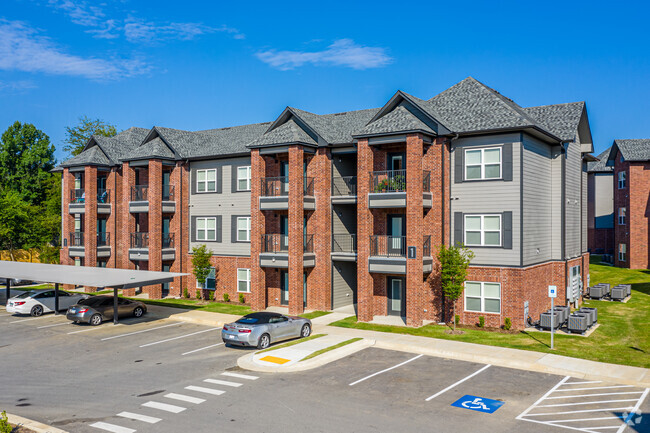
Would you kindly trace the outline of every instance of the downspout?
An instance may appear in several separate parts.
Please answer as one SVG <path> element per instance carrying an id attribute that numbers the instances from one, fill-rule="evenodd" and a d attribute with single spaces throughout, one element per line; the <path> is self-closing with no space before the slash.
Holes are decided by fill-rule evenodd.
<path id="1" fill-rule="evenodd" d="M 561 194 L 561 210 L 562 214 L 561 223 L 561 256 L 564 263 L 564 280 L 563 282 L 565 290 L 565 299 L 567 294 L 568 280 L 567 276 L 568 274 L 568 261 L 566 255 L 566 171 L 567 143 L 562 141 L 561 146 L 561 183 L 562 187 Z"/>
<path id="2" fill-rule="evenodd" d="M 452 208 L 452 197 L 451 192 L 453 179 L 451 178 L 451 174 L 452 160 L 451 162 L 452 154 L 451 149 L 452 145 L 452 141 L 459 138 L 459 134 L 457 132 L 454 137 L 452 137 L 448 140 L 449 146 L 449 154 L 448 158 L 449 164 L 449 187 L 448 185 L 449 193 L 449 222 L 450 226 L 449 235 L 449 246 L 453 246 L 453 237 L 451 227 L 451 222 L 453 217 Z"/>

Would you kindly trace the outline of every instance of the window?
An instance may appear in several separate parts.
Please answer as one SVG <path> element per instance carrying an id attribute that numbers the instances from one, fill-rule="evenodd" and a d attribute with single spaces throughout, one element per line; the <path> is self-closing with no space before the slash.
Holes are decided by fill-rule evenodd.
<path id="1" fill-rule="evenodd" d="M 205 289 L 208 290 L 215 290 L 216 286 L 216 271 L 214 267 L 212 267 L 209 274 L 206 279 L 205 285 Z M 202 288 L 199 282 L 197 280 L 196 284 L 196 288 Z"/>
<path id="2" fill-rule="evenodd" d="M 465 310 L 469 311 L 491 313 L 500 313 L 500 283 L 480 282 L 473 282 L 467 281 L 465 284 Z"/>
<path id="3" fill-rule="evenodd" d="M 626 172 L 622 171 L 618 173 L 618 189 L 622 189 L 626 188 Z"/>
<path id="4" fill-rule="evenodd" d="M 251 172 L 251 166 L 245 166 L 243 167 L 237 167 L 237 191 L 246 191 L 250 190 Z"/>
<path id="5" fill-rule="evenodd" d="M 250 269 L 239 268 L 237 271 L 237 291 L 239 292 L 250 293 Z"/>
<path id="6" fill-rule="evenodd" d="M 196 241 L 216 241 L 216 218 L 213 217 L 202 218 L 196 218 Z"/>
<path id="7" fill-rule="evenodd" d="M 464 227 L 464 244 L 468 246 L 501 246 L 501 215 L 466 215 Z"/>
<path id="8" fill-rule="evenodd" d="M 203 170 L 197 170 L 196 175 L 197 173 L 197 186 L 196 191 L 200 193 L 205 192 L 216 192 L 217 169 L 205 169 Z"/>
<path id="9" fill-rule="evenodd" d="M 501 179 L 501 147 L 491 148 L 467 150 L 465 152 L 465 179 L 468 180 L 495 179 Z"/>
<path id="10" fill-rule="evenodd" d="M 618 224 L 621 225 L 625 225 L 626 223 L 626 208 L 624 207 L 620 208 L 619 207 L 618 218 Z"/>
<path id="11" fill-rule="evenodd" d="M 626 261 L 626 244 L 619 244 L 619 252 L 618 257 L 619 261 L 624 262 Z"/>
<path id="12" fill-rule="evenodd" d="M 251 217 L 237 217 L 237 242 L 250 242 Z"/>

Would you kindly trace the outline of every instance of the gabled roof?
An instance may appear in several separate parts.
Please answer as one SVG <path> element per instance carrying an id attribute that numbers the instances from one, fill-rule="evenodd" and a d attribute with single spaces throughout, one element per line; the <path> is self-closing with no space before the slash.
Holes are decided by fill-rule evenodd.
<path id="1" fill-rule="evenodd" d="M 160 137 L 157 137 L 137 147 L 130 152 L 129 156 L 122 159 L 125 160 L 149 159 L 156 158 L 175 160 L 175 154 L 169 147 Z"/>
<path id="2" fill-rule="evenodd" d="M 250 152 L 246 146 L 251 142 L 261 137 L 270 126 L 271 122 L 260 123 L 199 131 L 196 132 L 211 138 L 210 140 L 202 146 L 192 150 L 190 158 L 194 158 L 238 154 L 246 154 Z"/>
<path id="3" fill-rule="evenodd" d="M 101 149 L 97 146 L 94 146 L 89 149 L 69 159 L 60 165 L 62 167 L 83 166 L 88 165 L 97 165 L 108 166 L 113 165 L 111 161 Z"/>
<path id="4" fill-rule="evenodd" d="M 598 161 L 590 162 L 587 163 L 587 171 L 591 173 L 602 172 L 612 172 L 614 167 L 606 165 L 607 163 L 611 149 L 610 147 L 597 156 Z"/>
<path id="5" fill-rule="evenodd" d="M 377 108 L 319 115 L 291 107 L 291 110 L 297 115 L 322 138 L 329 144 L 341 144 L 353 142 L 353 135 L 367 124 L 370 120 L 380 109 Z"/>
<path id="6" fill-rule="evenodd" d="M 248 144 L 248 147 L 257 147 L 274 145 L 302 144 L 315 147 L 319 144 L 300 126 L 299 126 L 295 119 L 291 118 L 288 121 L 266 133 L 262 136 Z"/>
<path id="7" fill-rule="evenodd" d="M 585 108 L 585 102 L 575 102 L 571 103 L 523 108 L 527 113 L 538 121 L 538 123 L 558 137 L 565 141 L 570 141 L 574 140 Z"/>
<path id="8" fill-rule="evenodd" d="M 617 152 L 620 151 L 625 161 L 646 161 L 650 160 L 650 139 L 618 139 L 614 141 L 609 157 L 609 160 L 613 162 Z"/>
<path id="9" fill-rule="evenodd" d="M 437 135 L 435 131 L 411 112 L 402 104 L 387 114 L 372 122 L 359 131 L 356 135 L 360 137 L 365 136 L 391 134 L 419 131 L 427 133 L 431 135 Z"/>

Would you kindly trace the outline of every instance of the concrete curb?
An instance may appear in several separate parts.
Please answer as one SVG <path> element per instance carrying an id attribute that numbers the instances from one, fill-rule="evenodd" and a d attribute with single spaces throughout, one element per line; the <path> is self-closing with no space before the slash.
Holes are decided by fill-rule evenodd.
<path id="1" fill-rule="evenodd" d="M 260 372 L 279 373 L 289 373 L 310 370 L 343 358 L 366 348 L 374 345 L 376 341 L 369 339 L 363 339 L 322 354 L 306 361 L 302 361 L 287 367 L 279 365 L 277 367 L 273 366 L 265 366 L 257 364 L 252 360 L 255 353 L 247 354 L 239 358 L 237 362 L 238 366 L 244 369 Z M 267 353 L 272 354 L 273 350 Z"/>
<path id="2" fill-rule="evenodd" d="M 148 316 L 158 318 L 164 318 L 172 320 L 201 325 L 222 327 L 224 324 L 234 322 L 242 316 L 208 312 L 204 311 L 190 310 L 152 305 L 147 305 L 148 311 Z"/>
<path id="3" fill-rule="evenodd" d="M 7 416 L 9 423 L 31 429 L 32 430 L 37 433 L 68 433 L 68 432 L 36 421 L 30 420 L 26 418 L 11 414 L 7 414 Z"/>

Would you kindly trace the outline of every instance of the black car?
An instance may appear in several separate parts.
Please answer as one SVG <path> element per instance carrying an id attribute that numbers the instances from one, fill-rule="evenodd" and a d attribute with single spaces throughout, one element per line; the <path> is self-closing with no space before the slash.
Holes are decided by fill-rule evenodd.
<path id="1" fill-rule="evenodd" d="M 91 296 L 70 307 L 67 312 L 66 317 L 76 323 L 80 322 L 89 323 L 92 325 L 99 325 L 105 320 L 109 320 L 113 318 L 114 314 L 114 296 Z M 145 303 L 124 298 L 118 297 L 118 317 L 140 317 L 147 312 Z"/>

